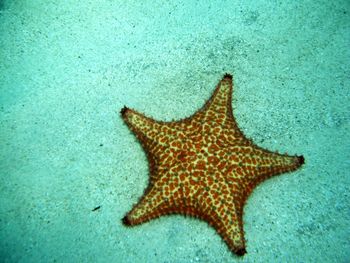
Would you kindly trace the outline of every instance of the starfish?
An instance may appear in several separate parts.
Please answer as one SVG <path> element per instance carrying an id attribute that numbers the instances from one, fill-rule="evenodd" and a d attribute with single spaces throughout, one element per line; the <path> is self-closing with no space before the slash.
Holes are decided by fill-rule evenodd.
<path id="1" fill-rule="evenodd" d="M 251 140 L 247 139 L 237 125 L 232 112 L 231 99 L 233 88 L 231 75 L 226 73 L 217 86 L 213 94 L 203 107 L 190 117 L 178 121 L 164 122 L 154 120 L 124 106 L 121 112 L 121 116 L 131 130 L 137 137 L 145 151 L 149 162 L 150 177 L 148 186 L 140 200 L 122 220 L 125 225 L 130 226 L 136 225 L 164 215 L 177 214 L 196 217 L 205 221 L 214 228 L 226 243 L 231 251 L 240 256 L 246 254 L 246 248 L 243 227 L 243 207 L 252 190 L 261 182 L 273 176 L 298 169 L 304 162 L 304 156 L 290 156 L 266 150 L 254 144 Z"/>

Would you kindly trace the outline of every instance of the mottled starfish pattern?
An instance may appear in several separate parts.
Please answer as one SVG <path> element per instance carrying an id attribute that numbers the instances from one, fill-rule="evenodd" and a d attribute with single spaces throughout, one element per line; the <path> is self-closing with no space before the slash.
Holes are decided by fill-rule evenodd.
<path id="1" fill-rule="evenodd" d="M 197 217 L 209 223 L 220 235 L 232 251 L 238 255 L 245 255 L 246 249 L 243 228 L 243 207 L 248 196 L 259 183 L 273 176 L 286 172 L 294 171 L 304 163 L 304 156 L 290 156 L 269 151 L 256 146 L 252 141 L 246 138 L 238 127 L 232 113 L 231 100 L 233 86 L 231 75 L 226 74 L 217 86 L 212 96 L 199 111 L 190 117 L 179 121 L 165 122 L 154 120 L 126 107 L 121 110 L 122 117 L 131 130 L 136 136 L 146 152 L 149 162 L 150 178 L 148 187 L 140 200 L 123 219 L 123 223 L 130 226 L 145 222 L 163 215 L 174 214 L 179 214 Z"/>

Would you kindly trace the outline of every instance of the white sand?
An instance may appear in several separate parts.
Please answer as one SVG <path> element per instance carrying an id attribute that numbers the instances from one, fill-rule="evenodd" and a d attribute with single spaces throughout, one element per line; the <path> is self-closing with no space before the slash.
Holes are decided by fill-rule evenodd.
<path id="1" fill-rule="evenodd" d="M 68 1 L 38 0 L 16 1 L 0 1 L 0 239 L 0 262 L 350 262 L 349 194 L 350 176 L 349 106 L 350 22 L 350 7 L 348 1 L 269 1 L 195 1 L 125 1 Z M 142 194 L 148 179 L 147 161 L 141 148 L 120 117 L 118 112 L 125 104 L 160 120 L 178 119 L 190 115 L 208 99 L 216 84 L 225 72 L 233 73 L 235 85 L 233 104 L 235 116 L 244 133 L 262 147 L 305 156 L 306 164 L 300 171 L 274 178 L 262 184 L 254 191 L 245 208 L 244 224 L 248 254 L 242 259 L 232 254 L 213 229 L 204 222 L 179 216 L 164 217 L 133 228 L 124 227 L 120 220 Z M 99 211 L 91 210 L 100 205 Z"/>

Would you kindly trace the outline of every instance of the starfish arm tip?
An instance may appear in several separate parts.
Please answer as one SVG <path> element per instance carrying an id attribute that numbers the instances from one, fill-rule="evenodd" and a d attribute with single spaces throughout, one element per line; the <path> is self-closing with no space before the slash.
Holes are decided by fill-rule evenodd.
<path id="1" fill-rule="evenodd" d="M 227 73 L 226 72 L 223 78 L 226 79 L 231 79 L 232 81 L 233 76 L 231 74 Z"/>
<path id="2" fill-rule="evenodd" d="M 122 219 L 122 223 L 127 226 L 131 226 L 132 225 L 128 217 L 129 216 L 124 216 Z"/>
<path id="3" fill-rule="evenodd" d="M 305 159 L 303 155 L 299 156 L 297 156 L 299 164 L 302 165 L 305 163 Z"/>
<path id="4" fill-rule="evenodd" d="M 125 106 L 120 110 L 120 114 L 123 116 L 125 116 L 126 112 L 130 109 L 129 108 Z"/>
<path id="5" fill-rule="evenodd" d="M 245 248 L 241 248 L 239 249 L 235 252 L 238 256 L 244 256 L 247 252 Z"/>

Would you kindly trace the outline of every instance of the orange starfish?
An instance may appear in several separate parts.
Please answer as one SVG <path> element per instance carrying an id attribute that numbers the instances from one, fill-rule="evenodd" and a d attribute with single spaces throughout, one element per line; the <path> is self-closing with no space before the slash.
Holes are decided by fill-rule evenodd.
<path id="1" fill-rule="evenodd" d="M 149 184 L 143 196 L 133 208 L 123 219 L 123 223 L 129 226 L 139 224 L 163 215 L 174 214 L 182 214 L 196 217 L 206 221 L 213 226 L 232 251 L 238 255 L 244 255 L 246 251 L 242 219 L 244 203 L 251 192 L 259 183 L 275 175 L 296 170 L 304 163 L 304 156 L 290 156 L 268 151 L 257 146 L 250 140 L 246 138 L 238 127 L 232 113 L 231 101 L 232 91 L 232 75 L 226 74 L 217 86 L 212 96 L 199 111 L 190 117 L 179 121 L 167 122 L 156 121 L 126 107 L 121 110 L 122 117 L 142 145 L 147 155 L 149 162 L 150 177 Z"/>

